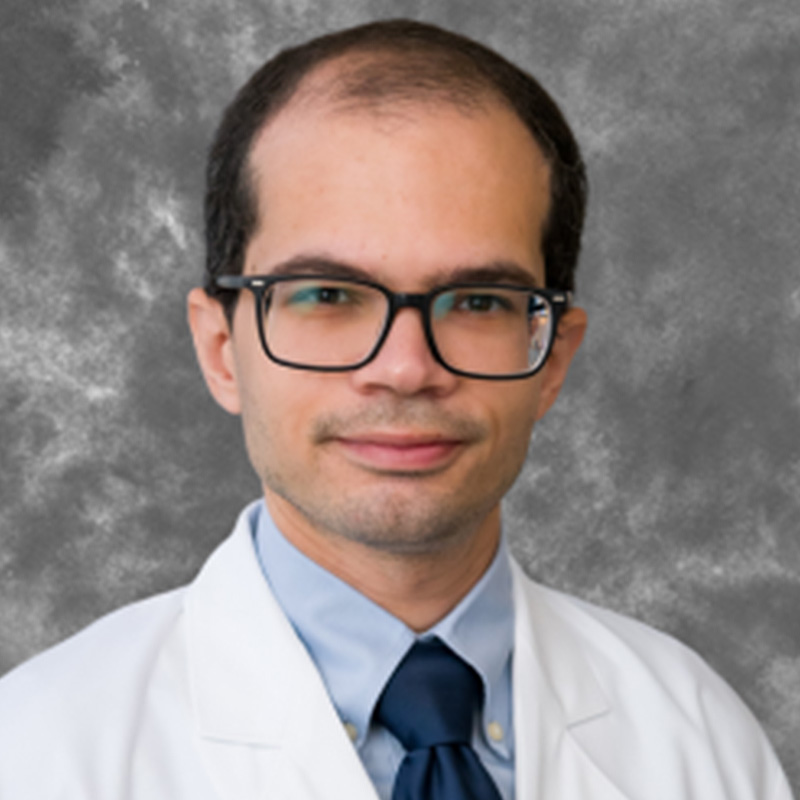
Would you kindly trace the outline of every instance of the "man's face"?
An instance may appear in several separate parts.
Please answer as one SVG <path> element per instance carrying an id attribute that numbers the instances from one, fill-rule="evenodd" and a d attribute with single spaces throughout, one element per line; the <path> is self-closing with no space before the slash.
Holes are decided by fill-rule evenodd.
<path id="1" fill-rule="evenodd" d="M 533 378 L 500 382 L 461 378 L 446 371 L 430 354 L 417 309 L 401 310 L 377 358 L 358 370 L 337 374 L 300 371 L 271 363 L 259 344 L 252 294 L 243 291 L 234 317 L 232 339 L 226 351 L 235 388 L 222 403 L 232 412 L 241 411 L 249 456 L 263 483 L 268 505 L 284 523 L 398 552 L 424 552 L 480 530 L 496 536 L 499 503 L 522 467 L 534 422 L 555 395 L 547 386 L 549 365 Z M 495 104 L 469 116 L 450 108 L 409 107 L 392 116 L 300 106 L 284 110 L 257 138 L 251 159 L 261 222 L 246 251 L 245 274 L 280 274 L 288 263 L 320 258 L 348 266 L 395 291 L 419 293 L 496 265 L 512 265 L 545 286 L 540 234 L 549 206 L 549 169 L 528 131 L 512 113 Z"/>

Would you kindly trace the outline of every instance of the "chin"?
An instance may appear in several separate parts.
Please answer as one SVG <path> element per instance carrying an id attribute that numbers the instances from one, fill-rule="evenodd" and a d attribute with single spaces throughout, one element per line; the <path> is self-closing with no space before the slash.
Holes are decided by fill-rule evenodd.
<path id="1" fill-rule="evenodd" d="M 297 515 L 315 535 L 336 537 L 387 553 L 420 554 L 439 552 L 469 540 L 482 528 L 493 513 L 507 487 L 500 481 L 491 486 L 458 479 L 451 474 L 445 482 L 443 472 L 437 475 L 414 473 L 387 475 L 363 472 L 348 479 L 344 474 L 336 484 L 306 477 L 277 475 L 274 471 L 263 475 L 263 485 L 289 505 L 290 517 Z"/>
<path id="2" fill-rule="evenodd" d="M 366 496 L 363 492 L 354 493 L 336 503 L 330 503 L 323 508 L 321 504 L 315 502 L 311 508 L 299 509 L 316 527 L 348 540 L 383 552 L 407 555 L 433 553 L 452 547 L 471 537 L 488 514 L 493 504 L 484 502 L 478 507 L 452 504 L 452 494 L 449 502 L 441 496 L 428 496 L 417 486 L 405 491 L 379 491 Z"/>

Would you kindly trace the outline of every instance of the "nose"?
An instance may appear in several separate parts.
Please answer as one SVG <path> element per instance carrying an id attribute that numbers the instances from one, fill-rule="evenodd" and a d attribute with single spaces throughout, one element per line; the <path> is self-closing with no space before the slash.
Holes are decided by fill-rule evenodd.
<path id="1" fill-rule="evenodd" d="M 387 336 L 376 356 L 364 366 L 351 374 L 354 385 L 362 391 L 389 390 L 399 395 L 410 396 L 422 393 L 439 396 L 449 393 L 458 384 L 458 377 L 450 372 L 435 359 L 426 338 L 420 311 L 415 308 L 403 308 L 396 313 Z"/>

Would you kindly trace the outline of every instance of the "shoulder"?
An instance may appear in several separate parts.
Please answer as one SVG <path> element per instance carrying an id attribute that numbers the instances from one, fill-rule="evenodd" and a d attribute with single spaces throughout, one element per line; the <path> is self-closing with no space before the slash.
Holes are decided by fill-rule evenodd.
<path id="1" fill-rule="evenodd" d="M 525 578 L 527 595 L 535 619 L 547 621 L 544 634 L 552 647 L 569 651 L 585 659 L 608 694 L 623 701 L 633 695 L 638 703 L 652 691 L 653 698 L 698 711 L 697 704 L 713 696 L 721 702 L 722 707 L 733 707 L 739 712 L 745 708 L 738 697 L 697 653 L 672 636 L 632 618 L 558 591 L 541 586 Z"/>
<path id="2" fill-rule="evenodd" d="M 582 703 L 596 716 L 571 727 L 572 735 L 612 771 L 622 775 L 621 781 L 632 780 L 627 771 L 628 754 L 635 752 L 639 766 L 646 765 L 651 774 L 669 774 L 668 783 L 683 773 L 686 785 L 672 787 L 688 796 L 696 796 L 688 788 L 698 781 L 709 790 L 706 796 L 782 798 L 789 797 L 779 764 L 758 722 L 737 694 L 698 654 L 671 636 L 631 618 L 533 582 L 516 569 L 517 607 L 527 629 L 522 635 L 530 641 L 549 684 L 564 708 Z"/>
<path id="3" fill-rule="evenodd" d="M 191 630 L 200 631 L 206 644 L 202 657 L 224 650 L 217 636 L 207 632 L 216 620 L 216 631 L 235 629 L 229 636 L 240 647 L 241 626 L 252 629 L 252 611 L 257 602 L 245 591 L 242 599 L 242 585 L 265 583 L 256 565 L 249 532 L 255 504 L 244 509 L 232 534 L 221 542 L 189 586 L 128 605 L 102 618 L 60 644 L 26 662 L 0 679 L 0 798 L 35 797 L 39 800 L 55 798 L 136 797 L 208 797 L 211 790 L 197 755 L 198 748 L 192 665 L 203 664 L 203 658 L 191 660 Z M 219 621 L 218 606 L 226 602 L 236 608 L 236 619 Z M 228 659 L 236 664 L 237 653 L 231 652 Z"/>
<path id="4" fill-rule="evenodd" d="M 109 614 L 68 639 L 17 667 L 0 680 L 0 797 L 5 780 L 35 781 L 37 785 L 64 779 L 69 786 L 69 773 L 78 766 L 71 753 L 82 751 L 118 751 L 124 748 L 122 738 L 131 736 L 156 664 L 163 656 L 165 645 L 174 636 L 183 612 L 183 590 L 176 590 L 125 607 Z M 40 755 L 45 752 L 49 754 L 46 761 Z"/>
<path id="5" fill-rule="evenodd" d="M 691 681 L 708 676 L 712 672 L 697 654 L 674 637 L 633 618 L 559 591 L 545 587 L 525 578 L 525 593 L 533 609 L 532 613 L 539 618 L 548 617 L 553 629 L 560 628 L 560 634 L 578 644 L 600 673 L 610 676 L 618 673 L 620 668 L 674 674 L 674 680 L 679 683 L 685 678 Z"/>
<path id="6" fill-rule="evenodd" d="M 107 614 L 72 636 L 19 666 L 0 679 L 0 708 L 7 711 L 19 703 L 21 696 L 33 691 L 34 697 L 28 697 L 25 705 L 29 710 L 31 700 L 41 703 L 65 695 L 64 689 L 68 687 L 74 690 L 88 684 L 96 689 L 98 685 L 93 678 L 101 683 L 118 682 L 131 672 L 158 649 L 159 642 L 181 612 L 183 588 L 134 603 Z"/>
<path id="7" fill-rule="evenodd" d="M 130 604 L 106 615 L 71 637 L 19 666 L 0 679 L 0 735 L 9 728 L 8 720 L 14 714 L 33 719 L 38 711 L 46 715 L 69 711 L 88 698 L 98 698 L 106 691 L 120 696 L 123 690 L 141 688 L 143 679 L 153 663 L 161 657 L 167 642 L 183 635 L 182 628 L 187 606 L 202 574 L 214 568 L 224 576 L 224 581 L 212 591 L 230 593 L 239 585 L 241 573 L 246 570 L 258 572 L 249 535 L 253 515 L 259 510 L 257 501 L 242 511 L 232 534 L 222 541 L 204 564 L 198 577 L 189 585 Z"/>

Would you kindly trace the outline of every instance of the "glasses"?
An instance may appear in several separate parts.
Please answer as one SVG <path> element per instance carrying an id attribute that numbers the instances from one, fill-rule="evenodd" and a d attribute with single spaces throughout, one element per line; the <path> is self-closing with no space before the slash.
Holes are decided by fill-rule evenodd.
<path id="1" fill-rule="evenodd" d="M 396 314 L 403 308 L 415 308 L 420 312 L 427 343 L 435 360 L 452 373 L 471 378 L 498 380 L 522 379 L 532 376 L 543 366 L 550 352 L 560 315 L 569 307 L 571 292 L 489 283 L 467 283 L 442 286 L 426 293 L 397 293 L 368 280 L 311 275 L 263 276 L 222 275 L 213 280 L 215 287 L 225 290 L 249 290 L 254 294 L 258 329 L 264 352 L 274 362 L 292 368 L 337 373 L 361 368 L 375 358 L 387 337 Z"/>

